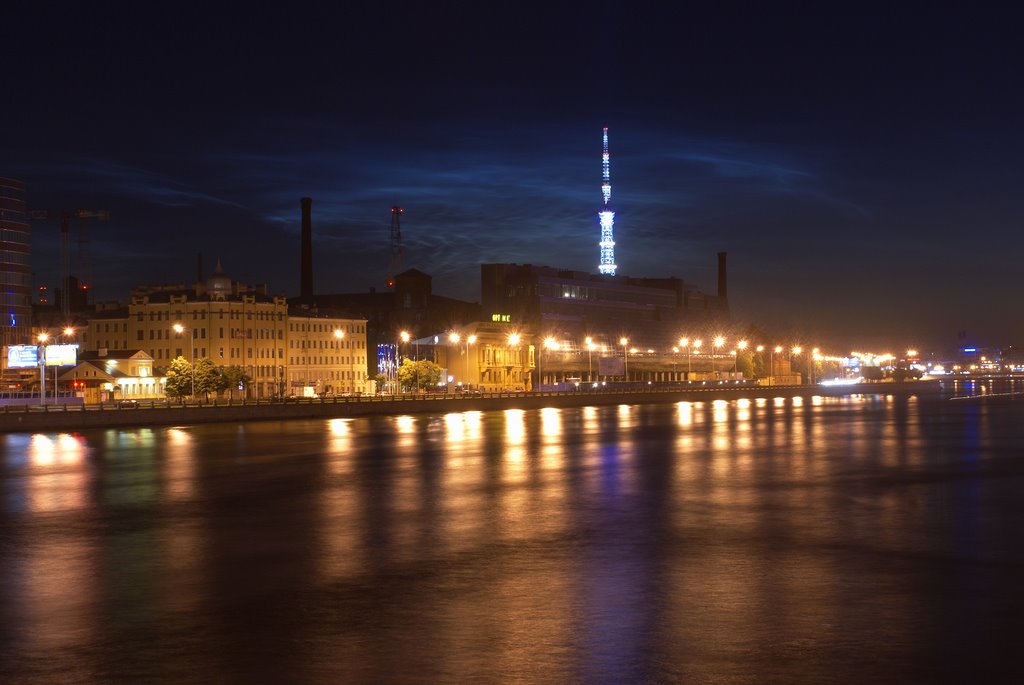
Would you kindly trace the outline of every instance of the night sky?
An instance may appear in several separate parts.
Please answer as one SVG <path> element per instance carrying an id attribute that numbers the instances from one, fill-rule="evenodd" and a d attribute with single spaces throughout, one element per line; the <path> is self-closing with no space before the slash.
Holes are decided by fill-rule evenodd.
<path id="1" fill-rule="evenodd" d="M 109 209 L 112 220 L 88 225 L 86 238 L 99 300 L 123 300 L 134 283 L 194 281 L 200 251 L 208 273 L 218 257 L 235 280 L 267 283 L 274 294 L 298 294 L 300 196 L 314 197 L 315 283 L 319 293 L 382 290 L 388 264 L 390 206 L 402 205 L 405 265 L 433 274 L 435 292 L 478 301 L 480 262 L 521 262 L 597 271 L 601 127 L 610 126 L 618 274 L 681 277 L 712 293 L 716 285 L 716 251 L 728 251 L 733 317 L 784 336 L 849 349 L 1024 344 L 1021 298 L 1024 72 L 1018 18 L 975 9 L 944 13 L 929 5 L 885 6 L 693 3 L 670 10 L 637 2 L 455 4 L 428 2 L 327 10 L 291 4 L 232 12 L 167 4 L 162 14 L 142 3 L 110 9 L 93 2 L 4 11 L 1 175 L 25 180 L 32 209 Z M 59 282 L 58 226 L 52 222 L 33 226 L 36 284 Z"/>

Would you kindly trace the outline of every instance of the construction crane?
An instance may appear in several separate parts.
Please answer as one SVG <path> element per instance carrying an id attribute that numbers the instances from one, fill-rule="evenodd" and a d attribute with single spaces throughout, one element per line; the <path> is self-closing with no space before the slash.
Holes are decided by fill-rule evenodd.
<path id="1" fill-rule="evenodd" d="M 40 220 L 59 219 L 61 228 L 62 289 L 61 306 L 61 312 L 67 318 L 70 314 L 70 223 L 72 219 L 79 219 L 79 260 L 84 260 L 83 254 L 85 241 L 83 224 L 85 219 L 95 219 L 101 221 L 108 221 L 111 214 L 106 210 L 93 210 L 77 209 L 75 210 L 33 210 L 28 213 L 31 220 Z M 88 282 L 82 284 L 82 289 L 88 289 Z"/>
<path id="2" fill-rule="evenodd" d="M 400 215 L 405 211 L 399 206 L 392 206 L 391 211 L 390 248 L 390 256 L 389 271 L 387 279 L 387 287 L 394 287 L 395 283 L 395 276 L 402 270 L 402 260 L 403 252 L 401 242 Z"/>

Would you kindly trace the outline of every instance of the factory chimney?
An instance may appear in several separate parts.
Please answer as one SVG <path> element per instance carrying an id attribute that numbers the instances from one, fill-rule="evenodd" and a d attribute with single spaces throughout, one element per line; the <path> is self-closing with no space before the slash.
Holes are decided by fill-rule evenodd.
<path id="1" fill-rule="evenodd" d="M 717 296 L 723 300 L 727 300 L 728 296 L 727 279 L 727 268 L 726 263 L 727 255 L 726 251 L 717 253 L 718 259 L 718 289 Z"/>
<path id="2" fill-rule="evenodd" d="M 313 296 L 312 248 L 311 209 L 312 198 L 304 197 L 300 199 L 302 215 L 301 226 L 301 260 L 300 283 L 300 297 L 306 304 L 311 304 Z"/>

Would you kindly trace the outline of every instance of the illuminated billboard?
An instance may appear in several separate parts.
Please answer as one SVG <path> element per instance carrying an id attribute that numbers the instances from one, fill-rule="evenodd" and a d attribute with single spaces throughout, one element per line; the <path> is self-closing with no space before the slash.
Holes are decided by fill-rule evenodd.
<path id="1" fill-rule="evenodd" d="M 39 366 L 39 347 L 35 345 L 13 345 L 8 347 L 8 355 L 7 364 L 8 368 L 33 368 Z"/>
<path id="2" fill-rule="evenodd" d="M 45 360 L 46 366 L 59 366 L 70 365 L 72 366 L 77 364 L 77 344 L 62 344 L 58 345 L 48 345 L 45 349 Z"/>

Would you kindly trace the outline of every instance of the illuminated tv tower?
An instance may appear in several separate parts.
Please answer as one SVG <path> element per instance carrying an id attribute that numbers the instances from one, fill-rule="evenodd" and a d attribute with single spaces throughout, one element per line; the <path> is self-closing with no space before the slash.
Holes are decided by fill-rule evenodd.
<path id="1" fill-rule="evenodd" d="M 599 273 L 606 275 L 615 275 L 616 267 L 614 255 L 614 248 L 615 244 L 613 234 L 614 218 L 615 214 L 610 205 L 611 192 L 610 173 L 610 157 L 608 143 L 608 127 L 604 126 L 603 133 L 602 173 L 603 180 L 602 185 L 603 205 L 602 209 L 598 214 L 601 229 Z"/>

